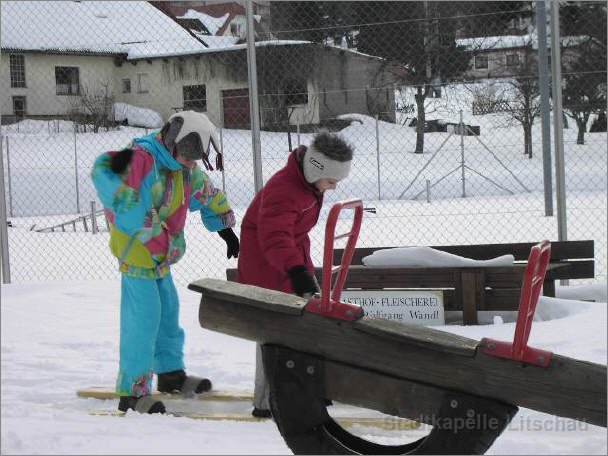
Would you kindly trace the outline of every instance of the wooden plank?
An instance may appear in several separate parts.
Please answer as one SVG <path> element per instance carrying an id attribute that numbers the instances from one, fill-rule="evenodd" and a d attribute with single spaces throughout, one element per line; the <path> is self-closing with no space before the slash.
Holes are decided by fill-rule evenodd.
<path id="1" fill-rule="evenodd" d="M 265 300 L 263 291 L 250 292 L 248 286 L 214 279 L 202 279 L 189 287 L 202 293 L 199 315 L 201 327 L 259 342 L 280 345 L 335 361 L 406 380 L 423 383 L 435 387 L 465 392 L 565 417 L 584 420 L 592 424 L 606 426 L 606 366 L 554 355 L 548 367 L 542 368 L 485 355 L 478 349 L 473 351 L 471 339 L 463 338 L 461 354 L 449 349 L 453 344 L 443 343 L 438 330 L 420 327 L 418 335 L 412 335 L 408 327 L 394 322 L 364 319 L 354 322 L 338 321 L 305 312 L 300 315 L 285 312 L 279 302 L 257 305 L 246 303 L 254 297 Z M 428 330 L 431 343 L 425 344 L 422 339 Z M 374 331 L 385 327 L 391 329 L 378 334 Z M 276 301 L 279 295 L 271 295 L 267 301 Z M 291 295 L 282 294 L 286 299 Z M 265 291 L 270 294 L 278 292 Z"/>
<path id="2" fill-rule="evenodd" d="M 306 304 L 307 300 L 294 295 L 281 292 L 243 284 L 212 279 L 204 279 L 190 283 L 188 288 L 199 293 L 206 292 L 206 296 L 212 298 L 218 295 L 223 299 L 228 293 L 234 301 L 239 304 L 243 304 L 261 309 L 269 309 L 275 312 L 279 312 L 294 315 L 301 315 Z M 208 288 L 208 280 L 213 280 L 214 288 Z"/>
<path id="3" fill-rule="evenodd" d="M 482 244 L 466 245 L 431 246 L 431 248 L 442 251 L 469 258 L 480 260 L 485 260 L 508 254 L 513 255 L 516 261 L 527 261 L 532 247 L 539 242 L 526 242 L 524 243 Z M 551 261 L 567 259 L 585 258 L 588 259 L 594 257 L 594 240 L 582 240 L 578 241 L 551 241 Z M 352 260 L 352 264 L 362 264 L 362 258 L 371 254 L 377 250 L 393 248 L 397 246 L 375 247 L 356 248 Z M 340 263 L 344 250 L 345 249 L 334 249 L 334 264 Z"/>
<path id="4" fill-rule="evenodd" d="M 551 264 L 547 272 L 546 277 L 553 279 L 569 279 L 590 278 L 594 278 L 595 276 L 594 266 L 595 264 L 594 260 L 575 260 L 567 262 L 560 262 L 555 264 Z"/>
<path id="5" fill-rule="evenodd" d="M 483 268 L 485 275 L 485 285 L 492 288 L 514 288 L 521 287 L 525 266 L 526 265 L 514 265 L 512 266 Z"/>
<path id="6" fill-rule="evenodd" d="M 551 256 L 550 260 L 553 261 L 571 259 L 594 259 L 594 240 L 573 240 L 571 241 L 555 241 L 551 242 Z"/>
<path id="7" fill-rule="evenodd" d="M 350 266 L 345 283 L 345 288 L 359 288 L 372 289 L 380 287 L 385 288 L 454 288 L 459 272 L 459 268 L 374 268 L 362 266 Z"/>
<path id="8" fill-rule="evenodd" d="M 432 424 L 432 417 L 436 417 L 447 390 L 420 383 L 412 382 L 402 379 L 381 374 L 341 363 L 325 360 L 323 366 L 325 375 L 324 388 L 326 393 L 332 400 L 378 411 L 392 416 L 406 418 L 427 424 Z"/>
<path id="9" fill-rule="evenodd" d="M 418 325 L 373 318 L 364 318 L 365 324 L 357 325 L 357 330 L 384 339 L 398 343 L 406 343 L 411 346 L 416 346 L 421 348 L 438 350 L 439 352 L 452 353 L 461 356 L 470 357 L 474 356 L 477 345 L 477 341 L 442 331 Z"/>
<path id="10" fill-rule="evenodd" d="M 521 288 L 516 288 L 514 289 L 486 289 L 485 294 L 485 311 L 517 311 L 518 309 L 521 292 Z"/>
<path id="11" fill-rule="evenodd" d="M 232 402 L 235 401 L 250 401 L 254 398 L 252 392 L 237 390 L 232 391 L 224 390 L 214 390 L 195 395 L 192 400 Z M 82 389 L 76 391 L 77 396 L 83 398 L 91 398 L 103 400 L 109 400 L 118 399 L 119 395 L 112 388 L 106 387 L 93 386 L 88 388 Z M 161 400 L 182 399 L 183 397 L 179 394 L 171 394 L 161 393 L 156 391 L 151 394 L 154 398 Z"/>

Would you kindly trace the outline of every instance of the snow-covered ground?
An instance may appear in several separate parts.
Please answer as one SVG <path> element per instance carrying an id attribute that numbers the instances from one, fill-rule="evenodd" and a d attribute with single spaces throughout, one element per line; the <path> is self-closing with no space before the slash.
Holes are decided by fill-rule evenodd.
<path id="1" fill-rule="evenodd" d="M 77 398 L 76 390 L 95 385 L 113 386 L 117 369 L 119 318 L 119 281 L 75 281 L 2 285 L 1 355 L 2 454 L 286 454 L 290 453 L 273 422 L 248 423 L 242 422 L 193 420 L 166 416 L 147 416 L 130 413 L 125 417 L 89 415 L 90 409 L 114 409 L 118 402 Z M 606 365 L 607 331 L 606 285 L 596 285 L 557 288 L 558 298 L 541 297 L 529 345 L 570 357 Z M 182 325 L 186 331 L 185 361 L 190 372 L 211 377 L 216 388 L 248 390 L 253 389 L 255 346 L 253 342 L 202 329 L 198 322 L 199 294 L 179 286 Z M 584 423 L 521 408 L 511 424 L 490 449 L 488 454 L 607 454 L 606 429 Z M 435 327 L 474 339 L 486 337 L 512 341 L 514 324 L 488 317 L 494 324 L 474 326 L 450 325 Z M 423 429 L 390 431 L 356 426 L 349 430 L 367 439 L 390 445 L 417 439 L 428 431 Z"/>

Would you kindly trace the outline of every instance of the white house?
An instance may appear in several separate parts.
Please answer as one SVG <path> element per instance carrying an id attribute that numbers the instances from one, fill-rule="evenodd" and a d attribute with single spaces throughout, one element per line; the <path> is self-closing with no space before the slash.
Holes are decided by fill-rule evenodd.
<path id="1" fill-rule="evenodd" d="M 248 83 L 246 45 L 230 42 L 214 43 L 181 26 L 172 16 L 143 1 L 28 1 L 2 1 L 0 5 L 2 25 L 0 37 L 0 106 L 3 123 L 7 123 L 24 116 L 41 118 L 68 117 L 75 112 L 87 111 L 87 104 L 117 102 L 153 110 L 165 119 L 174 112 L 183 109 L 205 110 L 214 121 L 227 127 L 249 126 Z M 288 41 L 265 41 L 256 43 L 258 66 L 262 125 L 296 123 L 316 124 L 328 117 L 351 112 L 380 115 L 389 120 L 394 119 L 394 102 L 391 83 L 384 71 L 381 59 L 312 43 Z M 369 89 L 370 81 L 383 84 Z"/>
<path id="2" fill-rule="evenodd" d="M 520 35 L 506 35 L 456 39 L 456 45 L 462 47 L 471 53 L 471 59 L 469 68 L 463 77 L 473 79 L 499 78 L 513 76 L 532 71 L 536 74 L 537 66 L 531 67 L 532 63 L 536 64 L 538 52 L 538 38 L 536 32 Z M 589 36 L 566 36 L 559 39 L 562 50 L 562 62 L 566 67 L 570 60 L 577 57 L 577 47 L 589 40 Z"/>

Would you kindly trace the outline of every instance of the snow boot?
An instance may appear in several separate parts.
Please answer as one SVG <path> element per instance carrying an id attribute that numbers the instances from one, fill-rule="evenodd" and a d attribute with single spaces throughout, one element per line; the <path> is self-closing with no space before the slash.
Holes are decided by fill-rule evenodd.
<path id="1" fill-rule="evenodd" d="M 202 393 L 208 391 L 212 388 L 212 384 L 209 379 L 186 375 L 185 370 L 179 370 L 158 374 L 158 378 L 157 387 L 158 391 L 165 393 L 180 393 L 185 396 L 189 396 Z"/>
<path id="2" fill-rule="evenodd" d="M 266 409 L 262 409 L 254 407 L 251 413 L 252 416 L 258 418 L 271 418 L 271 414 L 270 410 Z"/>
<path id="3" fill-rule="evenodd" d="M 125 412 L 130 409 L 140 413 L 146 414 L 160 413 L 162 414 L 166 412 L 164 404 L 158 400 L 149 395 L 139 396 L 120 396 L 118 407 L 119 410 Z"/>

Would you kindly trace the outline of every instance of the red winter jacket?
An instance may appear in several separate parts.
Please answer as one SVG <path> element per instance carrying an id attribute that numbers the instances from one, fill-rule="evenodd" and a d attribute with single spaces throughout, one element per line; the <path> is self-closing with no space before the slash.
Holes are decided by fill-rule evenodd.
<path id="1" fill-rule="evenodd" d="M 238 270 L 239 282 L 285 292 L 293 293 L 287 270 L 296 265 L 305 265 L 313 275 L 314 267 L 310 257 L 310 240 L 308 234 L 317 222 L 323 201 L 323 194 L 305 180 L 301 166 L 301 159 L 306 149 L 303 145 L 290 154 L 286 166 L 273 175 L 256 195 L 247 210 L 241 225 Z"/>

